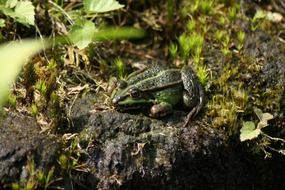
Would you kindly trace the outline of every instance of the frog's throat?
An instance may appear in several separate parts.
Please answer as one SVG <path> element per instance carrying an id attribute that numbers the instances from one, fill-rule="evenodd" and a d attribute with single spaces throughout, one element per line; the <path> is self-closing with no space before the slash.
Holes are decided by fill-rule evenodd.
<path id="1" fill-rule="evenodd" d="M 131 106 L 131 107 L 133 106 L 147 104 L 147 105 L 155 103 L 154 102 L 154 100 L 152 99 L 133 99 L 128 97 L 126 98 L 121 101 L 117 102 L 117 105 L 122 106 Z"/>

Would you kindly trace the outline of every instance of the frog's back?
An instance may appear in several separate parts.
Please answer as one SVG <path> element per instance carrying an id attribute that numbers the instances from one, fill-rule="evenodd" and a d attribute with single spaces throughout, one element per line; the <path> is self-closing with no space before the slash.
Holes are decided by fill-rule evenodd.
<path id="1" fill-rule="evenodd" d="M 147 77 L 142 80 L 141 80 L 134 85 L 139 89 L 143 91 L 159 91 L 163 89 L 170 88 L 182 82 L 181 79 L 181 74 L 179 69 L 167 69 L 165 70 L 157 70 L 159 71 L 155 72 L 155 75 L 150 75 L 150 77 Z"/>
<path id="2" fill-rule="evenodd" d="M 135 72 L 130 75 L 127 79 L 129 85 L 131 85 L 143 80 L 147 78 L 153 77 L 157 75 L 160 71 L 165 70 L 170 68 L 170 66 L 165 63 L 167 62 L 156 60 L 147 60 L 149 61 L 144 61 L 140 63 L 150 65 L 150 67 L 144 70 Z"/>

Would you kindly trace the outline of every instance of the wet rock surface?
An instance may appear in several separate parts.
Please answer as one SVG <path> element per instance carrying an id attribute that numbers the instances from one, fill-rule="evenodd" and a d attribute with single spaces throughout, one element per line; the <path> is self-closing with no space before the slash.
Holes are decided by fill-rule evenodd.
<path id="1" fill-rule="evenodd" d="M 202 126 L 200 122 L 193 122 L 186 128 L 182 128 L 184 114 L 176 113 L 172 118 L 180 118 L 175 121 L 175 125 L 172 119 L 164 120 L 154 120 L 146 117 L 111 111 L 93 113 L 81 133 L 82 139 L 81 145 L 87 149 L 88 156 L 84 159 L 91 171 L 86 178 L 87 189 L 97 188 L 98 189 L 253 189 L 271 189 L 277 187 L 283 180 L 284 173 L 274 166 L 275 161 L 281 162 L 280 167 L 285 166 L 282 161 L 284 157 L 275 155 L 274 159 L 270 159 L 266 160 L 259 155 L 255 155 L 245 146 L 237 142 L 230 144 L 225 144 L 223 132 L 210 127 L 206 128 Z M 274 173 L 279 173 L 278 177 L 274 177 Z M 266 184 L 262 179 L 266 179 Z M 88 140 L 85 143 L 83 139 Z"/>
<path id="2" fill-rule="evenodd" d="M 12 182 L 16 182 L 21 180 L 25 180 L 29 174 L 26 167 L 28 164 L 28 162 L 34 161 L 35 169 L 39 169 L 43 171 L 47 171 L 50 167 L 50 166 L 54 164 L 57 153 L 59 146 L 55 138 L 51 138 L 41 132 L 41 130 L 34 119 L 27 116 L 16 113 L 9 113 L 1 118 L 0 135 L 0 187 L 6 187 L 10 186 Z"/>
<path id="3" fill-rule="evenodd" d="M 89 157 L 87 160 L 88 165 L 92 171 L 96 171 L 92 174 L 97 179 L 98 183 L 96 187 L 100 189 L 110 189 L 118 187 L 130 189 L 133 188 L 167 188 L 173 184 L 169 181 L 173 178 L 173 172 L 177 167 L 177 159 L 187 153 L 188 160 L 195 158 L 201 158 L 206 155 L 212 155 L 216 149 L 222 145 L 223 136 L 219 135 L 217 131 L 193 125 L 187 130 L 182 128 L 184 115 L 178 112 L 172 117 L 178 119 L 175 121 L 164 121 L 152 119 L 145 116 L 140 116 L 110 111 L 98 112 L 91 115 L 85 130 L 81 131 L 81 136 L 85 136 L 89 133 L 89 138 L 94 140 L 93 145 L 88 150 Z"/>

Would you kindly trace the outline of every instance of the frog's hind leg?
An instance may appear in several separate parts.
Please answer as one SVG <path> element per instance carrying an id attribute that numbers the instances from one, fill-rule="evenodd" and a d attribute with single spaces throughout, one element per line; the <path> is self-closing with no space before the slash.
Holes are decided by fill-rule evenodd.
<path id="1" fill-rule="evenodd" d="M 199 111 L 200 110 L 196 110 L 199 108 L 195 107 L 188 113 L 185 123 L 184 121 L 184 123 L 183 127 L 187 127 L 191 121 L 193 117 L 194 118 L 196 116 Z"/>
<path id="2" fill-rule="evenodd" d="M 194 107 L 192 109 L 188 114 L 185 122 L 183 126 L 183 127 L 187 127 L 192 119 L 199 113 L 203 106 L 205 102 L 205 96 L 204 91 L 201 85 L 200 84 L 196 87 L 198 88 L 199 97 L 198 104 Z"/>

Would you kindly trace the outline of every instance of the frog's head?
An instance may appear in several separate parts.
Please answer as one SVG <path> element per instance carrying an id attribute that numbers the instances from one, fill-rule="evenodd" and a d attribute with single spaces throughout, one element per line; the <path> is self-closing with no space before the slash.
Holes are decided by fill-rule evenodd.
<path id="1" fill-rule="evenodd" d="M 125 109 L 123 110 L 130 109 L 134 109 L 142 107 L 147 106 L 150 104 L 151 104 L 150 95 L 147 93 L 143 91 L 142 91 L 134 85 L 128 85 L 128 83 L 127 82 L 123 80 L 118 80 L 116 86 L 114 89 L 111 96 L 111 102 L 115 107 Z"/>

